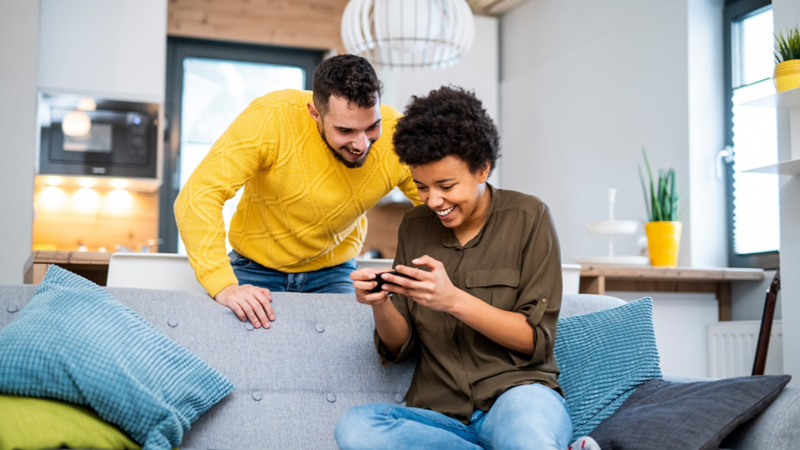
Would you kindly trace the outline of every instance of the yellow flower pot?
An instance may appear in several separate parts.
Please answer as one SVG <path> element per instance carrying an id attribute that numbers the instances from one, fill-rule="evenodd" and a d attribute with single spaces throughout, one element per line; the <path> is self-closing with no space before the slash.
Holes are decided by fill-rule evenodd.
<path id="1" fill-rule="evenodd" d="M 650 256 L 652 266 L 673 267 L 677 266 L 678 257 L 682 225 L 681 222 L 659 221 L 661 222 L 650 222 L 645 224 L 645 229 L 648 240 L 648 245 Z"/>
<path id="2" fill-rule="evenodd" d="M 789 60 L 776 64 L 774 74 L 774 80 L 777 92 L 782 92 L 797 88 L 800 88 L 800 60 Z"/>

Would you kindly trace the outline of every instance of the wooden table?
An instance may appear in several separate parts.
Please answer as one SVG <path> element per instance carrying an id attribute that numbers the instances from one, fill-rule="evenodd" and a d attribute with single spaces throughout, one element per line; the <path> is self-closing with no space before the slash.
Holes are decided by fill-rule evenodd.
<path id="1" fill-rule="evenodd" d="M 761 281 L 765 278 L 763 269 L 716 268 L 700 269 L 680 267 L 674 268 L 643 266 L 586 265 L 581 268 L 580 293 L 603 294 L 609 291 L 666 292 L 714 293 L 719 303 L 719 321 L 731 321 L 731 283 L 739 281 Z"/>
<path id="2" fill-rule="evenodd" d="M 719 303 L 719 321 L 731 321 L 731 283 L 741 281 L 763 281 L 765 272 L 761 269 L 710 268 L 700 269 L 679 267 L 673 268 L 638 266 L 586 265 L 581 268 L 580 293 L 603 294 L 609 291 L 664 292 L 695 293 L 714 293 Z M 51 264 L 56 264 L 65 269 L 78 274 L 102 286 L 106 285 L 109 261 L 112 253 L 51 251 L 34 251 L 33 264 L 25 277 L 25 282 L 31 284 L 39 284 Z"/>
<path id="3" fill-rule="evenodd" d="M 33 251 L 33 263 L 31 267 L 25 275 L 24 283 L 29 284 L 39 284 L 50 266 L 50 265 L 55 264 L 65 269 L 82 276 L 102 286 L 105 286 L 108 274 L 108 266 L 112 253 L 104 252 Z"/>

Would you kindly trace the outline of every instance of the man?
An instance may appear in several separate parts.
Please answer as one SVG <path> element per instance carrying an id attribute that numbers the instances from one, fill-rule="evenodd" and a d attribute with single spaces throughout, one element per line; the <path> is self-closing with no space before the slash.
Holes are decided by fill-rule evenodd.
<path id="1" fill-rule="evenodd" d="M 270 293 L 275 291 L 342 293 L 354 293 L 349 274 L 357 268 L 353 258 L 360 252 L 367 230 L 366 212 L 397 185 L 417 205 L 420 201 L 408 167 L 400 163 L 392 148 L 392 136 L 399 113 L 392 107 L 380 104 L 381 84 L 370 64 L 363 58 L 351 55 L 340 55 L 322 62 L 314 73 L 313 93 L 294 90 L 276 91 L 254 100 L 217 141 L 183 187 L 175 203 L 176 220 L 196 277 L 216 301 L 228 307 L 242 320 L 250 320 L 254 326 L 268 328 L 275 317 Z M 229 239 L 234 251 L 226 256 L 222 207 L 244 184 L 244 192 L 231 223 Z"/>

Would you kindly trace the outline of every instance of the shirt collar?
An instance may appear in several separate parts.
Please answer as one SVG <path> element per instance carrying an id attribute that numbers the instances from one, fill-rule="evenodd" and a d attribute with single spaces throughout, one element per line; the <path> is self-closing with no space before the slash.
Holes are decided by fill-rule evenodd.
<path id="1" fill-rule="evenodd" d="M 486 184 L 490 192 L 490 205 L 485 222 L 476 236 L 462 246 L 455 236 L 453 229 L 442 226 L 444 229 L 442 239 L 442 245 L 447 248 L 471 248 L 477 246 L 481 239 L 485 228 L 497 208 L 496 193 L 496 188 L 487 182 Z"/>

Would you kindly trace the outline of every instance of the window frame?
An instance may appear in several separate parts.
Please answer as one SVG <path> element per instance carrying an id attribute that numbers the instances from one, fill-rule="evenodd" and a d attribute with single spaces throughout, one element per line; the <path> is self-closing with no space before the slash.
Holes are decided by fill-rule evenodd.
<path id="1" fill-rule="evenodd" d="M 180 189 L 180 173 L 181 112 L 183 89 L 183 61 L 187 58 L 203 58 L 295 66 L 305 70 L 305 90 L 312 90 L 314 71 L 324 57 L 325 52 L 321 50 L 279 47 L 263 45 L 168 36 L 167 41 L 167 69 L 166 78 L 164 146 L 162 161 L 162 183 L 159 194 L 159 236 L 161 240 L 158 252 L 167 253 L 177 253 L 179 237 L 173 207 Z"/>
<path id="2" fill-rule="evenodd" d="M 756 11 L 772 4 L 771 0 L 726 0 L 723 14 L 725 82 L 725 145 L 733 147 L 733 86 L 732 77 L 733 73 L 732 36 L 732 26 L 734 22 L 744 18 Z M 734 172 L 732 163 L 727 163 L 725 167 L 727 218 L 728 264 L 731 267 L 774 269 L 779 266 L 779 251 L 774 251 L 746 254 L 736 254 L 734 240 Z"/>

